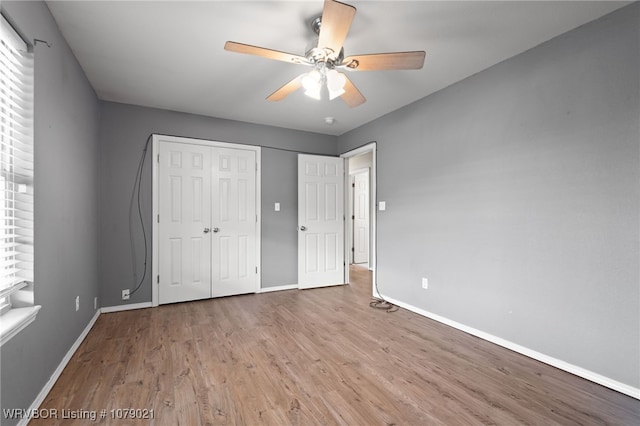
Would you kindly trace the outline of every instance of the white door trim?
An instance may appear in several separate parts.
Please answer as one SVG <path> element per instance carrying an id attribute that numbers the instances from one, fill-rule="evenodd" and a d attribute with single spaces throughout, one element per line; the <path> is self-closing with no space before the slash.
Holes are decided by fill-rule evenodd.
<path id="1" fill-rule="evenodd" d="M 372 206 L 370 219 L 371 233 L 370 269 L 372 270 L 372 295 L 375 297 L 380 297 L 376 287 L 377 279 L 377 205 L 377 155 L 376 142 L 372 142 L 363 146 L 342 154 L 341 157 L 345 159 L 345 177 L 344 181 L 345 189 L 344 193 L 348 194 L 350 182 L 349 173 L 349 163 L 348 159 L 372 151 L 371 180 L 371 194 L 370 205 Z M 350 250 L 350 239 L 348 236 L 353 232 L 351 221 L 346 221 L 345 232 L 345 250 Z M 349 283 L 349 265 L 346 261 L 345 270 L 345 279 Z M 348 198 L 345 198 L 345 206 L 349 206 Z"/>
<path id="2" fill-rule="evenodd" d="M 214 147 L 238 149 L 256 152 L 256 213 L 257 217 L 256 228 L 256 259 L 258 271 L 256 283 L 256 293 L 260 291 L 261 285 L 261 148 L 257 146 L 232 143 L 166 135 L 152 134 L 152 263 L 151 268 L 152 272 L 151 276 L 152 290 L 152 306 L 158 306 L 159 302 L 158 292 L 159 254 L 158 222 L 157 219 L 159 211 L 158 182 L 158 156 L 159 144 L 165 141 L 168 142 Z"/>

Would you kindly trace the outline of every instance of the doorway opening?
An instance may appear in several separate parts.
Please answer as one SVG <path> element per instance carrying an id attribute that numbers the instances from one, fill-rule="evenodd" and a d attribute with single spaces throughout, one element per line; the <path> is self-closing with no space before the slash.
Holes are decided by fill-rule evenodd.
<path id="1" fill-rule="evenodd" d="M 366 145 L 340 155 L 345 161 L 345 219 L 345 260 L 345 274 L 346 282 L 349 282 L 350 271 L 355 270 L 349 266 L 355 266 L 359 269 L 364 267 L 372 273 L 371 293 L 375 297 L 379 297 L 376 287 L 376 186 L 376 143 L 372 142 Z"/>

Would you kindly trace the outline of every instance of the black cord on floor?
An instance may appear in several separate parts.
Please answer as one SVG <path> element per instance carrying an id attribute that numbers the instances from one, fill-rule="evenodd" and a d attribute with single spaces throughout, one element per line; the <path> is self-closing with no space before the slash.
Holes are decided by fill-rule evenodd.
<path id="1" fill-rule="evenodd" d="M 369 304 L 370 307 L 377 309 L 384 310 L 388 313 L 394 312 L 398 310 L 397 306 L 385 300 L 378 289 L 377 280 L 374 284 L 376 292 L 380 297 L 372 297 L 371 301 Z"/>
<path id="2" fill-rule="evenodd" d="M 381 298 L 377 298 L 373 297 L 371 302 L 369 304 L 370 307 L 377 309 L 384 310 L 388 313 L 394 312 L 398 310 L 398 307 L 385 300 Z"/>

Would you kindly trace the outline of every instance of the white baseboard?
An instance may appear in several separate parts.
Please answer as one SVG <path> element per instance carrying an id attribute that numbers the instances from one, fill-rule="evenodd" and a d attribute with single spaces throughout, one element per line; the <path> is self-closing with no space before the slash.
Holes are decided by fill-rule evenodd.
<path id="1" fill-rule="evenodd" d="M 29 408 L 27 412 L 32 413 L 36 411 L 49 393 L 67 365 L 77 350 L 92 328 L 101 313 L 101 309 L 98 309 L 95 314 L 82 332 L 68 351 L 50 378 L 35 399 Z M 28 418 L 23 418 L 18 424 L 18 426 L 26 426 L 30 419 Z"/>
<path id="2" fill-rule="evenodd" d="M 123 311 L 141 309 L 153 307 L 151 302 L 144 302 L 142 303 L 130 304 L 105 307 L 101 308 L 101 313 L 109 313 Z"/>
<path id="3" fill-rule="evenodd" d="M 297 284 L 294 284 L 290 285 L 285 285 L 281 286 L 269 287 L 262 288 L 257 292 L 258 294 L 263 293 L 278 291 L 290 290 L 294 289 L 298 289 L 298 285 Z"/>
<path id="4" fill-rule="evenodd" d="M 433 313 L 421 309 L 386 296 L 383 296 L 385 300 L 400 307 L 457 329 L 495 344 L 568 372 L 606 387 L 622 393 L 640 400 L 640 388 L 636 388 L 591 371 L 544 354 L 490 334 L 465 325 Z"/>
<path id="5" fill-rule="evenodd" d="M 144 308 L 151 307 L 150 301 L 145 303 L 142 303 L 109 307 L 105 307 L 97 310 L 95 314 L 60 363 L 48 381 L 38 395 L 29 408 L 28 412 L 35 412 L 51 390 L 64 369 L 78 348 L 90 331 L 101 313 L 105 313 Z M 18 424 L 18 426 L 26 426 L 30 419 L 24 417 Z"/>

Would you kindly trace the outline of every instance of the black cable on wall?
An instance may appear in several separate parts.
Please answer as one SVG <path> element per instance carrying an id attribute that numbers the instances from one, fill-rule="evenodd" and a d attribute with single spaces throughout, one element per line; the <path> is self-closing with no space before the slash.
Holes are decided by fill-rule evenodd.
<path id="1" fill-rule="evenodd" d="M 148 246 L 146 236 L 146 231 L 142 213 L 141 200 L 141 186 L 144 164 L 150 142 L 152 138 L 152 134 L 150 134 L 145 143 L 138 165 L 133 187 L 129 210 L 129 228 L 132 257 L 133 271 L 134 289 L 130 292 L 130 296 L 139 290 L 146 277 L 147 271 Z M 143 274 L 139 281 L 137 280 L 136 265 L 137 262 L 135 250 L 135 244 L 133 236 L 132 222 L 131 220 L 134 203 L 137 205 L 137 211 L 143 235 L 144 249 L 144 261 Z"/>

